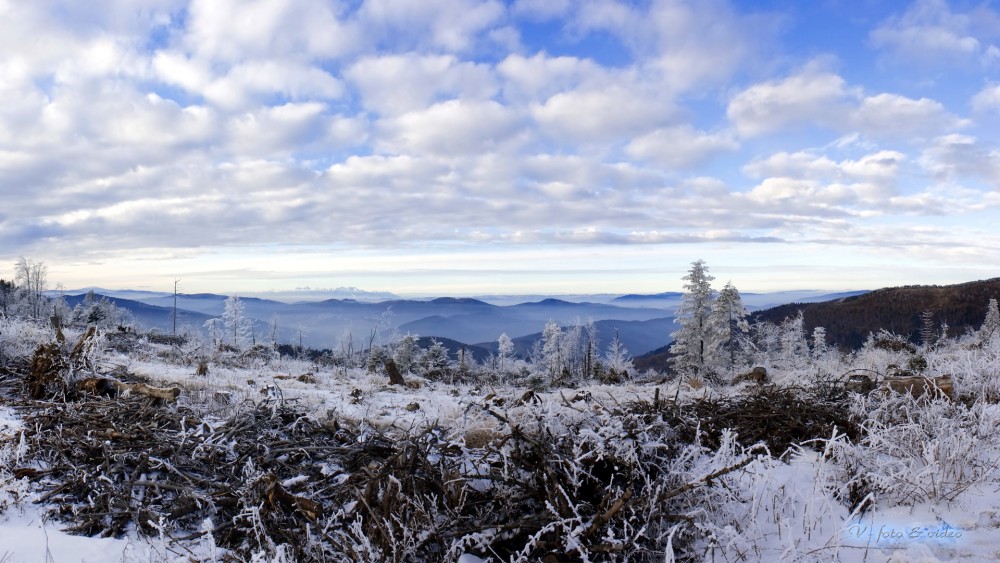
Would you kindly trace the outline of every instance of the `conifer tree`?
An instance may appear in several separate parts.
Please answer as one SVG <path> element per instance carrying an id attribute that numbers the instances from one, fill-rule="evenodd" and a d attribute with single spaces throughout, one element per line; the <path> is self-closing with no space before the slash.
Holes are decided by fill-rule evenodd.
<path id="1" fill-rule="evenodd" d="M 555 378 L 560 375 L 564 362 L 562 342 L 562 331 L 560 326 L 555 321 L 550 319 L 544 327 L 542 337 L 542 364 L 551 377 Z"/>
<path id="2" fill-rule="evenodd" d="M 996 299 L 992 297 L 988 303 L 986 317 L 978 332 L 981 341 L 985 342 L 989 340 L 995 335 L 1000 333 L 1000 308 Z"/>
<path id="3" fill-rule="evenodd" d="M 502 333 L 498 339 L 498 350 L 497 354 L 498 368 L 501 372 L 505 371 L 507 367 L 507 361 L 512 356 L 514 349 L 514 345 L 513 341 L 506 333 Z"/>
<path id="4" fill-rule="evenodd" d="M 629 352 L 621 340 L 617 330 L 616 329 L 614 338 L 610 342 L 604 357 L 604 360 L 608 368 L 612 370 L 618 375 L 623 375 L 634 368 Z"/>
<path id="5" fill-rule="evenodd" d="M 676 371 L 698 375 L 704 371 L 706 364 L 706 357 L 712 342 L 709 320 L 715 295 L 710 283 L 715 278 L 708 274 L 708 268 L 703 260 L 693 262 L 688 274 L 681 279 L 688 282 L 683 286 L 686 291 L 677 312 L 675 322 L 682 327 L 672 334 L 673 340 L 670 349 L 674 356 L 672 360 Z"/>
<path id="6" fill-rule="evenodd" d="M 707 362 L 723 371 L 731 371 L 738 363 L 742 341 L 749 329 L 747 320 L 748 313 L 743 303 L 739 291 L 729 281 L 713 302 L 709 319 L 710 345 Z"/>

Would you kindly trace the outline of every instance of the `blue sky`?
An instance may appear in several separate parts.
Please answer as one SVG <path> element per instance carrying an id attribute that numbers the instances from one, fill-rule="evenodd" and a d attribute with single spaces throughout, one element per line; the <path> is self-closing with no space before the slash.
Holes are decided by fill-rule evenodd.
<path id="1" fill-rule="evenodd" d="M 677 289 L 691 261 L 705 259 L 714 275 L 746 291 L 867 288 L 916 283 L 952 283 L 996 276 L 1000 257 L 1000 4 L 957 0 L 772 2 L 561 0 L 384 0 L 343 2 L 311 0 L 149 0 L 0 2 L 0 265 L 27 257 L 48 263 L 51 284 L 169 290 L 180 276 L 187 291 L 247 292 L 302 287 L 352 286 L 408 294 L 657 292 Z"/>

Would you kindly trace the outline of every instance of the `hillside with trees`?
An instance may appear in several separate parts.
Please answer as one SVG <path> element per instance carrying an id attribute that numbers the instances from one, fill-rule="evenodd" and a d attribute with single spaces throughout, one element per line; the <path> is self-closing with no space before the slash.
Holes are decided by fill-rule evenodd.
<path id="1" fill-rule="evenodd" d="M 991 299 L 1000 299 L 1000 278 L 943 286 L 910 286 L 887 288 L 856 296 L 821 303 L 789 304 L 753 313 L 754 320 L 780 324 L 802 311 L 804 328 L 809 334 L 817 327 L 825 328 L 827 342 L 844 350 L 855 350 L 861 347 L 870 334 L 884 329 L 904 337 L 913 344 L 923 344 L 925 339 L 936 339 L 942 336 L 960 336 L 979 327 L 985 318 L 985 304 Z"/>

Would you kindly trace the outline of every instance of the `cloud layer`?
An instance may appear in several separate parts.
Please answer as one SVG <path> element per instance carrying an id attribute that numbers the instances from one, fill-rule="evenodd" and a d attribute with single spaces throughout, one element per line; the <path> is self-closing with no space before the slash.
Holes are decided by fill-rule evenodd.
<path id="1" fill-rule="evenodd" d="M 246 254 L 248 248 L 280 248 L 307 261 L 315 250 L 422 256 L 435 269 L 428 248 L 458 249 L 467 255 L 538 248 L 643 246 L 692 257 L 712 253 L 735 267 L 746 265 L 738 248 L 765 245 L 788 252 L 814 244 L 896 256 L 928 268 L 994 259 L 998 241 L 989 218 L 1000 201 L 1000 153 L 995 132 L 1000 121 L 1000 16 L 986 5 L 964 10 L 940 0 L 921 0 L 860 18 L 832 10 L 822 14 L 751 11 L 740 2 L 661 0 L 638 4 L 613 0 L 518 1 L 448 0 L 371 0 L 363 2 L 296 0 L 103 0 L 99 6 L 52 0 L 0 4 L 0 259 L 29 255 L 64 263 L 69 280 L 94 279 L 93 264 L 153 256 Z M 862 45 L 839 49 L 801 39 L 830 21 L 866 38 Z"/>

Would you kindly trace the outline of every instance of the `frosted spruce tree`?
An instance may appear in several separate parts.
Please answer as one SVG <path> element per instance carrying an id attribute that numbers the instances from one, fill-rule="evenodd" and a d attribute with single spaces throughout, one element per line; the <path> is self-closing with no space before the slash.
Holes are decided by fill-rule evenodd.
<path id="1" fill-rule="evenodd" d="M 232 295 L 226 299 L 223 314 L 221 318 L 225 328 L 226 339 L 231 339 L 231 344 L 235 349 L 240 350 L 244 349 L 248 343 L 255 343 L 255 336 L 253 333 L 252 319 L 247 318 L 244 305 L 238 296 Z"/>
<path id="2" fill-rule="evenodd" d="M 608 348 L 604 356 L 604 361 L 609 370 L 613 371 L 616 376 L 624 376 L 630 371 L 634 370 L 634 368 L 629 352 L 621 340 L 618 332 L 616 329 L 614 337 L 609 344 Z"/>
<path id="3" fill-rule="evenodd" d="M 681 304 L 677 311 L 675 321 L 682 327 L 672 334 L 673 340 L 670 350 L 673 355 L 672 360 L 675 370 L 683 374 L 700 375 L 704 373 L 711 346 L 714 340 L 711 329 L 710 320 L 715 293 L 711 286 L 714 277 L 708 274 L 708 268 L 702 259 L 692 263 L 689 273 L 681 279 L 687 282 L 683 287 L 687 291 L 683 296 Z"/>
<path id="4" fill-rule="evenodd" d="M 514 350 L 514 345 L 513 341 L 506 333 L 502 333 L 498 339 L 497 366 L 500 372 L 506 371 L 508 360 L 512 357 Z"/>
<path id="5" fill-rule="evenodd" d="M 564 363 L 562 329 L 555 321 L 551 319 L 545 324 L 542 335 L 542 348 L 541 363 L 548 373 L 550 377 L 554 379 L 560 376 Z"/>
<path id="6" fill-rule="evenodd" d="M 988 303 L 986 316 L 983 323 L 977 333 L 981 342 L 987 342 L 1000 332 L 1000 308 L 996 299 L 991 298 Z"/>
<path id="7" fill-rule="evenodd" d="M 725 287 L 721 290 L 712 305 L 709 320 L 710 345 L 706 360 L 711 366 L 716 366 L 721 372 L 731 372 L 739 363 L 743 341 L 749 329 L 749 325 L 747 321 L 748 312 L 742 301 L 739 291 L 733 286 L 732 282 L 728 282 Z"/>

